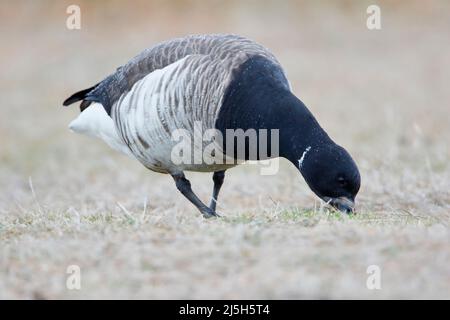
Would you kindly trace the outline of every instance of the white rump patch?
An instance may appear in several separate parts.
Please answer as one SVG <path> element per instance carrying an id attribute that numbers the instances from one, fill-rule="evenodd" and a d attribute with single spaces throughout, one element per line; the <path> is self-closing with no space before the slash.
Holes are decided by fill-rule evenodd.
<path id="1" fill-rule="evenodd" d="M 303 162 L 307 153 L 311 150 L 311 146 L 308 146 L 303 153 L 300 159 L 298 160 L 299 164 L 299 168 L 301 169 L 303 164 Z"/>
<path id="2" fill-rule="evenodd" d="M 133 157 L 127 146 L 122 141 L 118 135 L 115 125 L 111 117 L 106 112 L 103 106 L 99 103 L 93 103 L 80 113 L 78 117 L 69 124 L 69 129 L 73 132 L 101 139 L 112 148 Z"/>

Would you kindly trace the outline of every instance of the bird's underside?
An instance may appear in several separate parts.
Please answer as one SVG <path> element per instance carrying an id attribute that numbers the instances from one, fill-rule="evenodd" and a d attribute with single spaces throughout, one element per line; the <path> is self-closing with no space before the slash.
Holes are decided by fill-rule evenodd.
<path id="1" fill-rule="evenodd" d="M 206 146 L 211 143 L 211 139 L 204 139 L 206 132 L 216 128 L 216 122 L 228 88 L 234 77 L 243 63 L 252 57 L 259 56 L 278 66 L 278 62 L 270 52 L 259 44 L 242 37 L 231 35 L 209 35 L 207 36 L 191 36 L 162 43 L 144 51 L 104 80 L 93 87 L 74 94 L 64 102 L 64 106 L 81 100 L 81 115 L 71 126 L 72 130 L 99 137 L 113 147 L 135 157 L 146 167 L 154 171 L 171 174 L 180 192 L 187 198 L 207 217 L 216 215 L 215 205 L 219 191 L 223 181 L 225 170 L 235 165 L 213 160 L 218 154 L 202 152 Z M 192 191 L 189 181 L 183 176 L 185 170 L 213 172 L 214 190 L 210 207 L 202 203 Z M 183 133 L 187 133 L 192 141 L 193 154 L 199 150 L 202 154 L 202 161 L 173 162 L 174 152 Z M 282 72 L 284 84 L 288 88 L 287 81 Z M 105 109 L 92 107 L 100 105 Z M 95 119 L 95 124 L 87 123 Z"/>

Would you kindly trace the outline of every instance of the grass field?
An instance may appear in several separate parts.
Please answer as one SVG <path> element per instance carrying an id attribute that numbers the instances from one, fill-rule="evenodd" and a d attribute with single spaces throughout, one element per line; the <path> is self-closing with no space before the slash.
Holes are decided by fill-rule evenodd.
<path id="1" fill-rule="evenodd" d="M 82 11 L 82 30 L 67 30 L 65 9 L 72 1 L 1 1 L 0 85 L 2 104 L 0 111 L 0 298 L 46 299 L 113 298 L 359 298 L 450 298 L 450 41 L 450 5 L 445 1 L 376 2 L 381 6 L 382 30 L 370 31 L 366 28 L 366 8 L 372 2 L 268 2 L 262 8 L 258 2 L 153 2 L 137 1 L 130 4 L 119 1 L 98 2 L 78 1 Z M 275 53 L 287 71 L 293 90 L 308 106 L 328 133 L 351 152 L 361 169 L 362 187 L 357 199 L 357 215 L 348 217 L 324 209 L 293 166 L 282 160 L 278 175 L 261 176 L 257 165 L 244 165 L 228 171 L 217 208 L 224 218 L 205 220 L 177 191 L 170 177 L 145 170 L 139 163 L 109 150 L 102 142 L 69 133 L 66 125 L 78 114 L 78 108 L 61 108 L 61 103 L 69 94 L 94 84 L 143 49 L 165 39 L 191 33 L 238 33 L 259 41 Z M 193 186 L 203 200 L 208 200 L 213 186 L 210 174 L 188 173 Z M 69 290 L 66 286 L 69 265 L 79 265 L 81 272 L 81 290 Z M 381 271 L 381 290 L 369 290 L 366 285 L 369 265 L 378 265 Z"/>

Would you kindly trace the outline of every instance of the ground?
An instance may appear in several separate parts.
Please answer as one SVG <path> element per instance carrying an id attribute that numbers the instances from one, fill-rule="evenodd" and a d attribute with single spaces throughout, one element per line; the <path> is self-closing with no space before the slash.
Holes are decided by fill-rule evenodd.
<path id="1" fill-rule="evenodd" d="M 0 29 L 3 45 L 0 55 L 0 85 L 3 105 L 0 109 L 0 298 L 76 298 L 358 298 L 450 298 L 450 140 L 448 83 L 450 79 L 449 4 L 443 1 L 391 3 L 381 1 L 382 30 L 368 31 L 366 24 L 368 2 L 283 2 L 269 2 L 262 8 L 258 2 L 161 2 L 149 3 L 142 1 L 97 3 L 79 2 L 82 12 L 81 30 L 66 29 L 66 8 L 72 1 L 44 2 L 1 3 L 0 18 L 5 27 Z M 109 150 L 102 142 L 69 133 L 66 126 L 78 113 L 77 107 L 61 108 L 61 103 L 69 94 L 94 84 L 143 49 L 161 40 L 192 33 L 238 33 L 259 41 L 274 52 L 286 70 L 295 93 L 302 99 L 332 138 L 351 152 L 360 168 L 363 183 L 357 199 L 357 215 L 348 217 L 326 210 L 308 188 L 296 168 L 282 159 L 278 175 L 262 176 L 257 165 L 244 165 L 228 171 L 217 209 L 224 217 L 206 220 L 178 193 L 170 177 L 145 170 L 139 163 Z M 188 173 L 193 188 L 207 202 L 213 187 L 211 174 Z M 68 267 L 79 266 L 81 289 L 71 290 L 67 287 Z M 368 267 L 379 266 L 381 289 L 367 289 Z"/>

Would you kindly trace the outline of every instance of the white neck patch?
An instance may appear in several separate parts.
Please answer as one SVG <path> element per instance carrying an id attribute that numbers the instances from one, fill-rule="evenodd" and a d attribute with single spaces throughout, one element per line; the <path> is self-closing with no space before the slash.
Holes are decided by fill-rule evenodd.
<path id="1" fill-rule="evenodd" d="M 301 157 L 298 161 L 299 163 L 299 167 L 301 170 L 303 162 L 307 153 L 311 150 L 311 146 L 308 146 L 303 153 Z"/>

